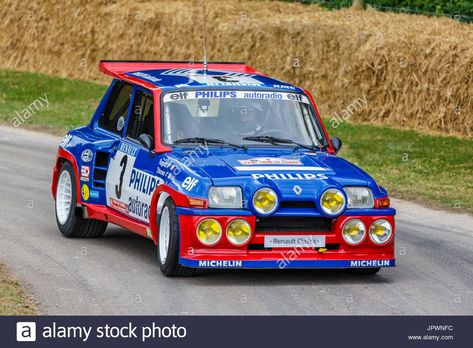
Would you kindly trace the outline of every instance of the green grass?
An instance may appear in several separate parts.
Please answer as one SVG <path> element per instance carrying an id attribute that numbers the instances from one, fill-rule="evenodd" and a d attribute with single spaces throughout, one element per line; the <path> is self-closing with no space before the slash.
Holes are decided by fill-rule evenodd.
<path id="1" fill-rule="evenodd" d="M 0 70 L 0 120 L 4 123 L 13 125 L 18 113 L 23 116 L 27 107 L 40 97 L 47 98 L 49 104 L 42 102 L 43 106 L 39 106 L 24 124 L 31 127 L 63 131 L 88 123 L 106 89 L 104 85 L 81 81 L 54 77 L 42 74 Z"/>
<path id="2" fill-rule="evenodd" d="M 0 264 L 0 315 L 31 315 L 38 314 L 38 311 L 36 307 L 29 297 L 25 294 L 17 280 L 13 277 L 10 274 L 4 266 Z"/>
<path id="3" fill-rule="evenodd" d="M 326 122 L 330 136 L 340 136 L 344 144 L 339 154 L 355 163 L 371 175 L 395 197 L 421 202 L 427 205 L 453 209 L 473 213 L 473 139 L 427 135 L 416 132 L 349 123 L 345 123 L 334 129 L 330 129 L 330 123 Z M 0 70 L 0 118 L 4 123 L 11 124 L 16 111 L 22 110 L 40 96 L 47 94 L 50 106 L 40 110 L 27 121 L 25 125 L 61 132 L 88 123 L 107 86 L 82 81 L 65 79 L 40 74 Z"/>
<path id="4" fill-rule="evenodd" d="M 359 166 L 372 176 L 380 185 L 386 187 L 394 197 L 421 202 L 434 206 L 451 208 L 460 211 L 473 212 L 473 140 L 438 136 L 427 135 L 416 132 L 349 123 L 345 123 L 335 129 L 331 129 L 327 121 L 329 135 L 341 137 L 344 144 L 339 154 Z"/>

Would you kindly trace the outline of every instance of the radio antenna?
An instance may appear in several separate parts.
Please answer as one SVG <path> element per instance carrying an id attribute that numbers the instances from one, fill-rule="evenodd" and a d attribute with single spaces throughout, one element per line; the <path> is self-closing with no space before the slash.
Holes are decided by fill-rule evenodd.
<path id="1" fill-rule="evenodd" d="M 204 5 L 203 0 L 200 0 L 201 9 L 202 25 L 203 46 L 203 66 L 204 72 L 205 74 L 208 70 L 208 66 L 206 48 L 206 31 L 205 22 Z"/>

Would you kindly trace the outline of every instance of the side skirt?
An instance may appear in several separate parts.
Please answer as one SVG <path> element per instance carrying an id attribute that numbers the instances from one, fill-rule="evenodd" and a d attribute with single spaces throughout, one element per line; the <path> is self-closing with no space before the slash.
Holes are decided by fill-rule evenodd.
<path id="1" fill-rule="evenodd" d="M 125 216 L 105 206 L 90 204 L 86 205 L 87 210 L 87 214 L 89 218 L 109 222 L 120 226 L 146 238 L 153 239 L 151 233 L 150 227 L 147 224 Z"/>

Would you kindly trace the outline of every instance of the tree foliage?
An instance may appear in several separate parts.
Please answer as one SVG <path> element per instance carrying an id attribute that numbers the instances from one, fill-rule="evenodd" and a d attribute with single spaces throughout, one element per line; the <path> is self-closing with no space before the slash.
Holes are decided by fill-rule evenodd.
<path id="1" fill-rule="evenodd" d="M 441 16 L 443 15 L 450 16 L 456 19 L 463 21 L 473 22 L 473 0 L 365 0 L 365 4 L 384 11 L 389 11 L 413 13 L 420 14 Z M 318 3 L 327 8 L 334 9 L 351 6 L 353 0 L 298 0 L 303 3 Z"/>

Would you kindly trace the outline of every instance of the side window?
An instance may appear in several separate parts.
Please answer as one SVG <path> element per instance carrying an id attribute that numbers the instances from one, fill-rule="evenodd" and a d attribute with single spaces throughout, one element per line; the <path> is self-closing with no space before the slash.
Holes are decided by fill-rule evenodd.
<path id="1" fill-rule="evenodd" d="M 120 134 L 125 124 L 129 106 L 132 89 L 132 86 L 123 82 L 119 82 L 114 85 L 104 110 L 98 122 L 100 127 L 117 134 Z"/>
<path id="2" fill-rule="evenodd" d="M 154 138 L 154 118 L 153 97 L 150 95 L 139 90 L 137 90 L 135 96 L 129 123 L 127 131 L 127 137 L 131 138 L 136 139 L 142 134 L 147 134 Z"/>

